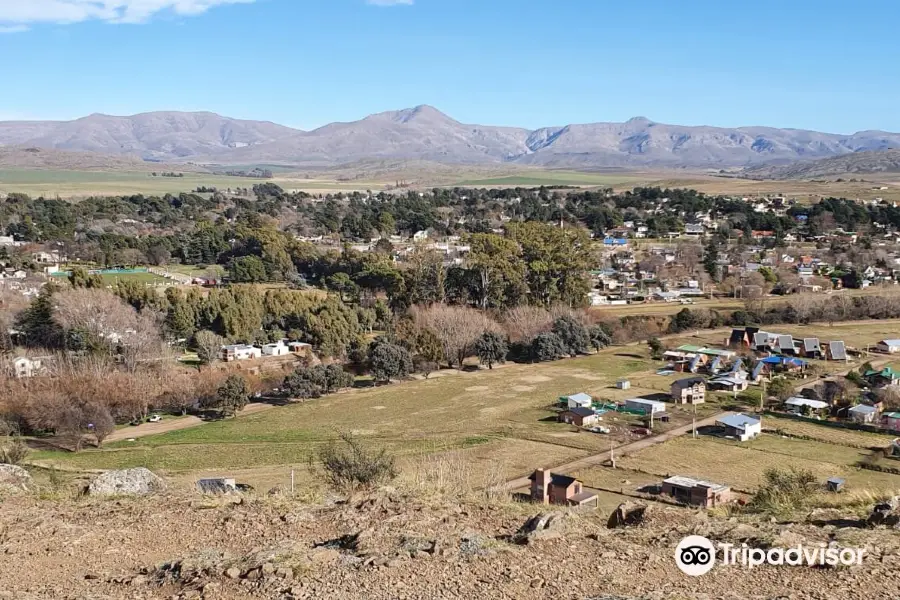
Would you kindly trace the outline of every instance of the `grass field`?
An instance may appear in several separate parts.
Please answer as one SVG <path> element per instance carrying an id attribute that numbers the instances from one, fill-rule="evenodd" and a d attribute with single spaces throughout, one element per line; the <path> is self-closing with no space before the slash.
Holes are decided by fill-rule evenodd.
<path id="1" fill-rule="evenodd" d="M 819 441 L 851 447 L 863 448 L 888 447 L 895 436 L 820 425 L 787 417 L 771 416 L 767 417 L 764 424 L 766 429 L 778 430 L 786 435 L 812 438 Z"/>
<path id="2" fill-rule="evenodd" d="M 696 438 L 684 437 L 651 447 L 619 461 L 621 467 L 654 475 L 661 478 L 673 475 L 685 475 L 729 485 L 739 490 L 752 491 L 762 483 L 765 470 L 773 467 L 784 468 L 792 467 L 811 470 L 822 482 L 836 476 L 845 478 L 849 489 L 853 488 L 881 492 L 900 490 L 900 476 L 856 468 L 855 464 L 869 453 L 865 450 L 820 442 L 787 438 L 763 433 L 757 440 L 741 444 L 707 436 Z"/>
<path id="3" fill-rule="evenodd" d="M 137 272 L 135 273 L 101 274 L 101 276 L 106 285 L 114 285 L 119 282 L 132 281 L 148 284 L 167 283 L 171 282 L 165 278 L 149 272 Z M 54 275 L 54 277 L 61 278 L 65 278 L 65 275 Z"/>
<path id="4" fill-rule="evenodd" d="M 642 181 L 646 181 L 646 177 L 639 174 L 617 173 L 598 173 L 571 171 L 558 171 L 551 170 L 496 177 L 466 180 L 457 183 L 458 186 L 483 187 L 497 186 L 501 187 L 516 186 L 569 185 L 576 186 L 610 186 L 637 185 Z"/>

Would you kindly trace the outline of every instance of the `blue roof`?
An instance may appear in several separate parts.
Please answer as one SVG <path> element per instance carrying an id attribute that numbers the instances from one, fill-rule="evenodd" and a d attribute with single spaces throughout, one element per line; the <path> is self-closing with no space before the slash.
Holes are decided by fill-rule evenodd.
<path id="1" fill-rule="evenodd" d="M 718 422 L 730 427 L 738 429 L 743 429 L 748 425 L 756 425 L 760 423 L 760 420 L 743 414 L 738 414 L 734 415 L 730 415 L 718 420 Z"/>
<path id="2" fill-rule="evenodd" d="M 627 245 L 627 238 L 618 238 L 608 237 L 603 240 L 604 245 Z"/>

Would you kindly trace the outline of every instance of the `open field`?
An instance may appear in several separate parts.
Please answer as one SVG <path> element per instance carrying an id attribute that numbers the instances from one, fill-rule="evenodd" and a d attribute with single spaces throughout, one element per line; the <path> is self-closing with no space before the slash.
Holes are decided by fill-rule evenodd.
<path id="1" fill-rule="evenodd" d="M 149 272 L 136 272 L 132 273 L 105 273 L 100 275 L 106 285 L 114 285 L 119 282 L 132 281 L 148 284 L 167 283 L 171 283 L 171 281 L 165 278 Z M 67 275 L 59 274 L 55 274 L 52 276 L 63 280 Z"/>
<path id="2" fill-rule="evenodd" d="M 900 476 L 856 468 L 854 464 L 869 454 L 865 450 L 830 444 L 763 434 L 759 439 L 741 444 L 707 436 L 697 438 L 681 437 L 621 459 L 619 463 L 622 467 L 654 475 L 661 478 L 673 475 L 685 475 L 729 485 L 738 490 L 753 491 L 762 483 L 766 469 L 792 467 L 811 470 L 823 483 L 827 478 L 836 476 L 846 478 L 848 489 L 852 488 L 886 492 L 900 490 Z"/>
<path id="3" fill-rule="evenodd" d="M 601 186 L 605 187 L 628 186 L 638 185 L 642 182 L 648 180 L 646 175 L 639 173 L 604 173 L 549 170 L 545 171 L 525 172 L 519 174 L 460 181 L 455 185 L 473 187 L 499 187 L 520 186 L 527 187 L 538 186 L 567 185 L 585 187 Z"/>
<path id="4" fill-rule="evenodd" d="M 827 443 L 850 447 L 863 448 L 888 447 L 895 436 L 887 434 L 880 434 L 820 425 L 787 417 L 767 416 L 764 422 L 764 429 L 778 430 L 789 436 L 796 436 L 812 438 Z"/>

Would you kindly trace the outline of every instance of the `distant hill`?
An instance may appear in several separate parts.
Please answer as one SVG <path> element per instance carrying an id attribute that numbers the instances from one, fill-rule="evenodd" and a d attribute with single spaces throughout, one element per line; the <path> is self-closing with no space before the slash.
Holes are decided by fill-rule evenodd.
<path id="1" fill-rule="evenodd" d="M 28 146 L 18 147 L 0 147 L 0 168 L 52 169 L 88 171 L 128 170 L 135 171 L 201 171 L 199 167 L 182 164 L 177 165 L 147 162 L 136 156 L 103 154 L 92 152 L 77 152 Z"/>
<path id="2" fill-rule="evenodd" d="M 824 179 L 852 175 L 886 173 L 900 173 L 900 149 L 890 149 L 888 150 L 859 152 L 813 161 L 805 161 L 786 165 L 753 167 L 742 171 L 740 176 L 755 179 L 772 179 L 776 180 L 797 179 Z"/>
<path id="3" fill-rule="evenodd" d="M 0 146 L 27 146 L 122 155 L 131 154 L 147 160 L 249 165 L 262 163 L 317 167 L 332 167 L 360 161 L 427 161 L 446 164 L 489 165 L 506 164 L 579 169 L 655 167 L 721 169 L 834 157 L 858 152 L 900 147 L 900 134 L 872 131 L 843 135 L 800 130 L 759 127 L 727 128 L 666 125 L 639 116 L 624 123 L 598 123 L 529 129 L 462 124 L 428 105 L 376 114 L 355 122 L 330 124 L 312 131 L 302 131 L 267 122 L 232 119 L 211 113 L 156 112 L 124 117 L 97 114 L 67 122 L 0 122 Z"/>

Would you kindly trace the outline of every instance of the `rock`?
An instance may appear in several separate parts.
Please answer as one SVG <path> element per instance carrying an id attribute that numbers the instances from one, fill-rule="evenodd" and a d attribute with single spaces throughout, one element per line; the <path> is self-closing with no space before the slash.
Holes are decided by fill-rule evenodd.
<path id="1" fill-rule="evenodd" d="M 520 544 L 529 544 L 537 541 L 558 538 L 564 529 L 564 515 L 561 513 L 541 513 L 530 518 L 522 525 L 513 537 L 513 541 Z"/>
<path id="2" fill-rule="evenodd" d="M 3 487 L 20 491 L 28 491 L 32 481 L 30 474 L 24 468 L 14 465 L 4 464 L 0 464 L 0 487 Z"/>
<path id="3" fill-rule="evenodd" d="M 139 586 L 144 585 L 148 582 L 148 578 L 143 575 L 136 575 L 131 581 L 131 585 L 135 586 Z"/>
<path id="4" fill-rule="evenodd" d="M 201 493 L 210 495 L 236 493 L 237 489 L 236 484 L 234 479 L 224 478 L 208 478 L 198 480 L 196 486 Z"/>
<path id="5" fill-rule="evenodd" d="M 898 497 L 893 497 L 889 501 L 876 504 L 866 522 L 869 527 L 882 526 L 897 527 L 900 523 L 900 512 L 897 511 L 898 505 Z"/>
<path id="6" fill-rule="evenodd" d="M 293 579 L 293 569 L 286 567 L 281 567 L 276 570 L 275 575 L 280 578 L 287 580 Z"/>
<path id="7" fill-rule="evenodd" d="M 93 495 L 148 495 L 165 490 L 166 485 L 164 480 L 146 468 L 141 468 L 113 471 L 109 471 L 95 478 L 88 487 L 88 494 Z"/>
<path id="8" fill-rule="evenodd" d="M 609 517 L 607 526 L 609 529 L 629 526 L 639 525 L 643 522 L 648 505 L 638 502 L 626 501 L 618 506 Z"/>
<path id="9" fill-rule="evenodd" d="M 193 600 L 201 598 L 201 593 L 197 590 L 186 590 L 182 595 L 183 600 Z"/>
<path id="10" fill-rule="evenodd" d="M 270 576 L 275 574 L 276 570 L 275 566 L 271 563 L 264 563 L 261 568 L 262 574 L 265 576 Z"/>
<path id="11" fill-rule="evenodd" d="M 247 572 L 244 578 L 249 581 L 257 581 L 260 576 L 260 570 L 255 568 Z"/>
<path id="12" fill-rule="evenodd" d="M 225 576 L 231 579 L 236 579 L 240 578 L 241 572 L 240 568 L 235 567 L 231 567 L 225 571 Z"/>

